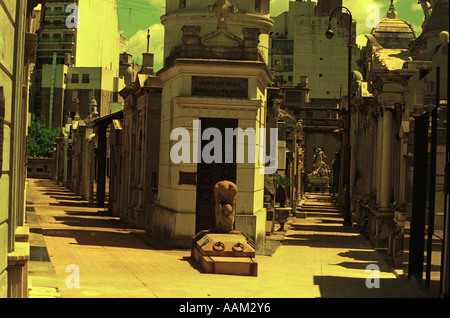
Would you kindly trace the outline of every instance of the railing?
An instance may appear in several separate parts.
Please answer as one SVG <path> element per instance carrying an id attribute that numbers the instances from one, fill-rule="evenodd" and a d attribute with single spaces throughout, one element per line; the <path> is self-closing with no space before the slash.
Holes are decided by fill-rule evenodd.
<path id="1" fill-rule="evenodd" d="M 38 41 L 39 44 L 74 44 L 74 39 L 73 37 L 55 38 L 43 38 L 41 37 Z"/>
<path id="2" fill-rule="evenodd" d="M 272 48 L 271 50 L 271 54 L 274 55 L 293 55 L 293 49 L 291 48 Z"/>
<path id="3" fill-rule="evenodd" d="M 339 127 L 342 120 L 338 119 L 328 118 L 329 119 L 313 118 L 304 118 L 302 119 L 304 127 L 305 126 L 309 126 L 326 127 Z"/>

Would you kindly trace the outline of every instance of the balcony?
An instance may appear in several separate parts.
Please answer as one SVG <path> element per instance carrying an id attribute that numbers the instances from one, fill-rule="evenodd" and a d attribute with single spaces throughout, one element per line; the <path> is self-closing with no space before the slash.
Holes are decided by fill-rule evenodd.
<path id="1" fill-rule="evenodd" d="M 45 15 L 47 19 L 48 18 L 56 18 L 60 17 L 65 19 L 68 15 L 69 17 L 70 12 L 60 11 L 46 11 Z"/>
<path id="2" fill-rule="evenodd" d="M 55 38 L 43 38 L 41 37 L 38 42 L 39 45 L 44 44 L 50 44 L 69 45 L 73 45 L 74 43 L 74 39 L 73 37 Z"/>
<path id="3" fill-rule="evenodd" d="M 324 128 L 335 129 L 340 128 L 342 120 L 341 119 L 331 118 L 304 118 L 302 119 L 304 128 Z"/>
<path id="4" fill-rule="evenodd" d="M 272 48 L 271 50 L 271 54 L 274 55 L 293 55 L 293 48 Z"/>

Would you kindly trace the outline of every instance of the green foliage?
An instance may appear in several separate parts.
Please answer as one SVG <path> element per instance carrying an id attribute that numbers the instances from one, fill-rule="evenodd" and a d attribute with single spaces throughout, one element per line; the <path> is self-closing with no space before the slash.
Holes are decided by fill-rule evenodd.
<path id="1" fill-rule="evenodd" d="M 406 212 L 407 204 L 407 202 L 405 201 L 399 200 L 398 202 L 397 200 L 390 204 L 390 208 L 395 211 L 404 212 Z"/>
<path id="2" fill-rule="evenodd" d="M 284 186 L 293 187 L 294 185 L 290 178 L 286 178 L 281 175 L 277 173 L 276 176 L 277 185 L 278 184 Z"/>
<path id="3" fill-rule="evenodd" d="M 28 130 L 28 143 L 27 148 L 28 152 L 28 156 L 33 157 L 48 157 L 53 149 L 53 145 L 60 130 L 58 129 L 53 130 L 46 127 L 45 119 L 42 115 L 38 117 L 32 114 L 31 124 Z"/>

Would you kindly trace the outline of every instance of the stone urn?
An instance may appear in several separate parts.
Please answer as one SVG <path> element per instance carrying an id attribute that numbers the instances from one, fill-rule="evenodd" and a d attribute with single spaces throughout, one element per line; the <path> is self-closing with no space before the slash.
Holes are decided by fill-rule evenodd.
<path id="1" fill-rule="evenodd" d="M 292 208 L 290 207 L 275 207 L 275 220 L 280 224 L 280 228 L 279 231 L 284 230 L 284 226 L 291 212 Z"/>

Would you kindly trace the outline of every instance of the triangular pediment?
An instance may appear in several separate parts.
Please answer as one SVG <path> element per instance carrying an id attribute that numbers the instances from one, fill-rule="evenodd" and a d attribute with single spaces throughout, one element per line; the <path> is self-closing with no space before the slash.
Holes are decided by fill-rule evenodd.
<path id="1" fill-rule="evenodd" d="M 224 28 L 220 28 L 215 31 L 201 38 L 201 43 L 205 46 L 210 46 L 231 47 L 239 47 L 243 45 L 243 40 L 236 35 Z"/>

